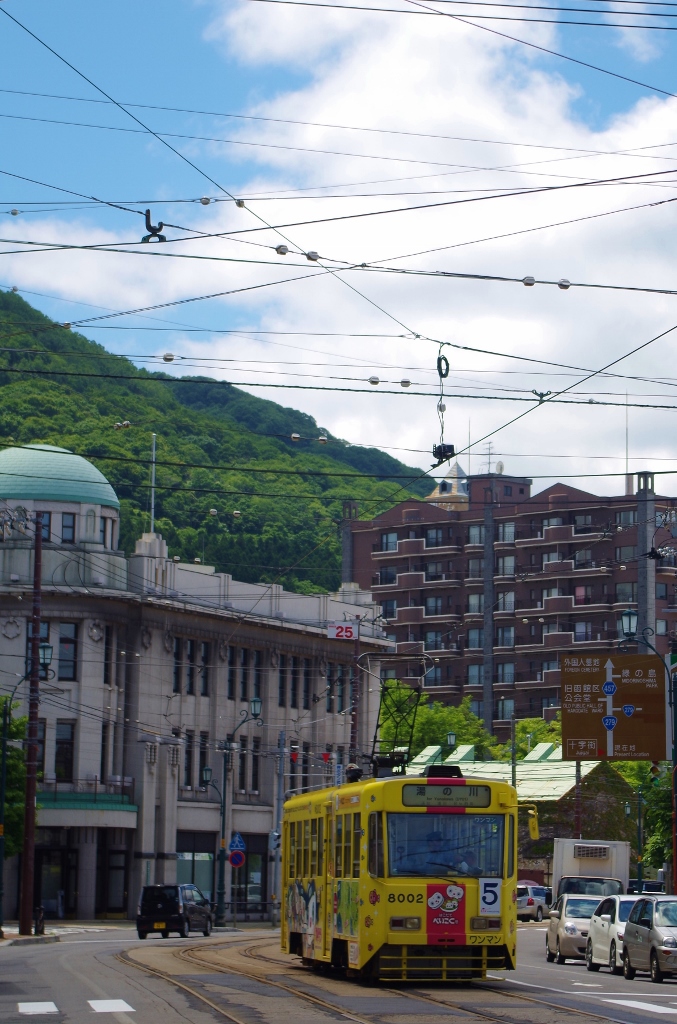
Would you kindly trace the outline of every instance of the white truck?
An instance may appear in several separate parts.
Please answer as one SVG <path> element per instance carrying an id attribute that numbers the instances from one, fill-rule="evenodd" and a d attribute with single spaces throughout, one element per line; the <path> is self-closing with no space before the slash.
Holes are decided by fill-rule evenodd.
<path id="1" fill-rule="evenodd" d="M 552 882 L 553 903 L 563 892 L 600 897 L 626 893 L 629 885 L 630 855 L 630 843 L 625 841 L 583 840 L 554 838 Z"/>

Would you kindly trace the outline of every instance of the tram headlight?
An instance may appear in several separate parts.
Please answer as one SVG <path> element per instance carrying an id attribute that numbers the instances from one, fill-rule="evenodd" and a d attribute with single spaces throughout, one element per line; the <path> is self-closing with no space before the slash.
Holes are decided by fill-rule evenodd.
<path id="1" fill-rule="evenodd" d="M 421 917 L 390 917 L 390 930 L 405 930 L 416 931 L 421 929 Z"/>

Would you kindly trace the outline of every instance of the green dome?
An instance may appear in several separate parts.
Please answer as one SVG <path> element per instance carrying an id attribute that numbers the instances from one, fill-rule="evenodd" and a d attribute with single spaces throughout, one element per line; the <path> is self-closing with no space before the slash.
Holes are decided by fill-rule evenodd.
<path id="1" fill-rule="evenodd" d="M 0 453 L 0 498 L 13 499 L 90 503 L 119 509 L 119 502 L 112 487 L 101 472 L 84 458 L 66 449 L 47 445 L 35 444 L 17 448 L 8 448 Z"/>

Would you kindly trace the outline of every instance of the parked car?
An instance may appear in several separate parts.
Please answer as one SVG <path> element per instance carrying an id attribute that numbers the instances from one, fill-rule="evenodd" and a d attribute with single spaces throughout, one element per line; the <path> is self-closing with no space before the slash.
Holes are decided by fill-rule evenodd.
<path id="1" fill-rule="evenodd" d="M 677 973 L 677 900 L 676 896 L 656 895 L 638 897 L 631 911 L 625 929 L 623 947 L 623 973 L 626 980 L 633 980 L 637 971 L 649 971 L 653 982 L 660 983 L 666 975 Z"/>
<path id="2" fill-rule="evenodd" d="M 585 957 L 590 920 L 599 903 L 597 899 L 566 894 L 560 896 L 550 911 L 550 919 L 546 936 L 546 955 L 548 962 L 565 963 L 566 958 L 581 959 Z"/>
<path id="3" fill-rule="evenodd" d="M 548 910 L 546 887 L 518 883 L 516 893 L 517 919 L 542 921 Z"/>
<path id="4" fill-rule="evenodd" d="M 591 917 L 586 950 L 586 963 L 588 971 L 598 971 L 601 965 L 608 966 L 612 974 L 622 974 L 623 960 L 623 946 L 625 926 L 632 909 L 637 901 L 636 896 L 621 896 L 615 895 L 602 900 Z"/>
<path id="5" fill-rule="evenodd" d="M 170 932 L 178 932 L 181 937 L 188 937 L 190 931 L 200 931 L 206 936 L 210 936 L 213 923 L 211 905 L 198 888 L 191 884 L 171 885 L 156 884 L 143 887 L 139 899 L 136 922 L 139 939 L 146 939 L 149 932 L 159 932 L 166 939 Z"/>

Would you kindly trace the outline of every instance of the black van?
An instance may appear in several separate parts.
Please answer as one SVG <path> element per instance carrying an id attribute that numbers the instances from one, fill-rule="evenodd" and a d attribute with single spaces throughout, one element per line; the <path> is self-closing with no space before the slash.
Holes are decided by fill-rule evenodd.
<path id="1" fill-rule="evenodd" d="M 149 932 L 160 933 L 164 939 L 168 937 L 170 932 L 177 932 L 182 937 L 188 937 L 190 931 L 201 931 L 207 938 L 211 933 L 213 923 L 211 905 L 198 888 L 194 885 L 157 884 L 143 887 L 139 899 L 136 922 L 139 939 L 146 939 Z"/>

